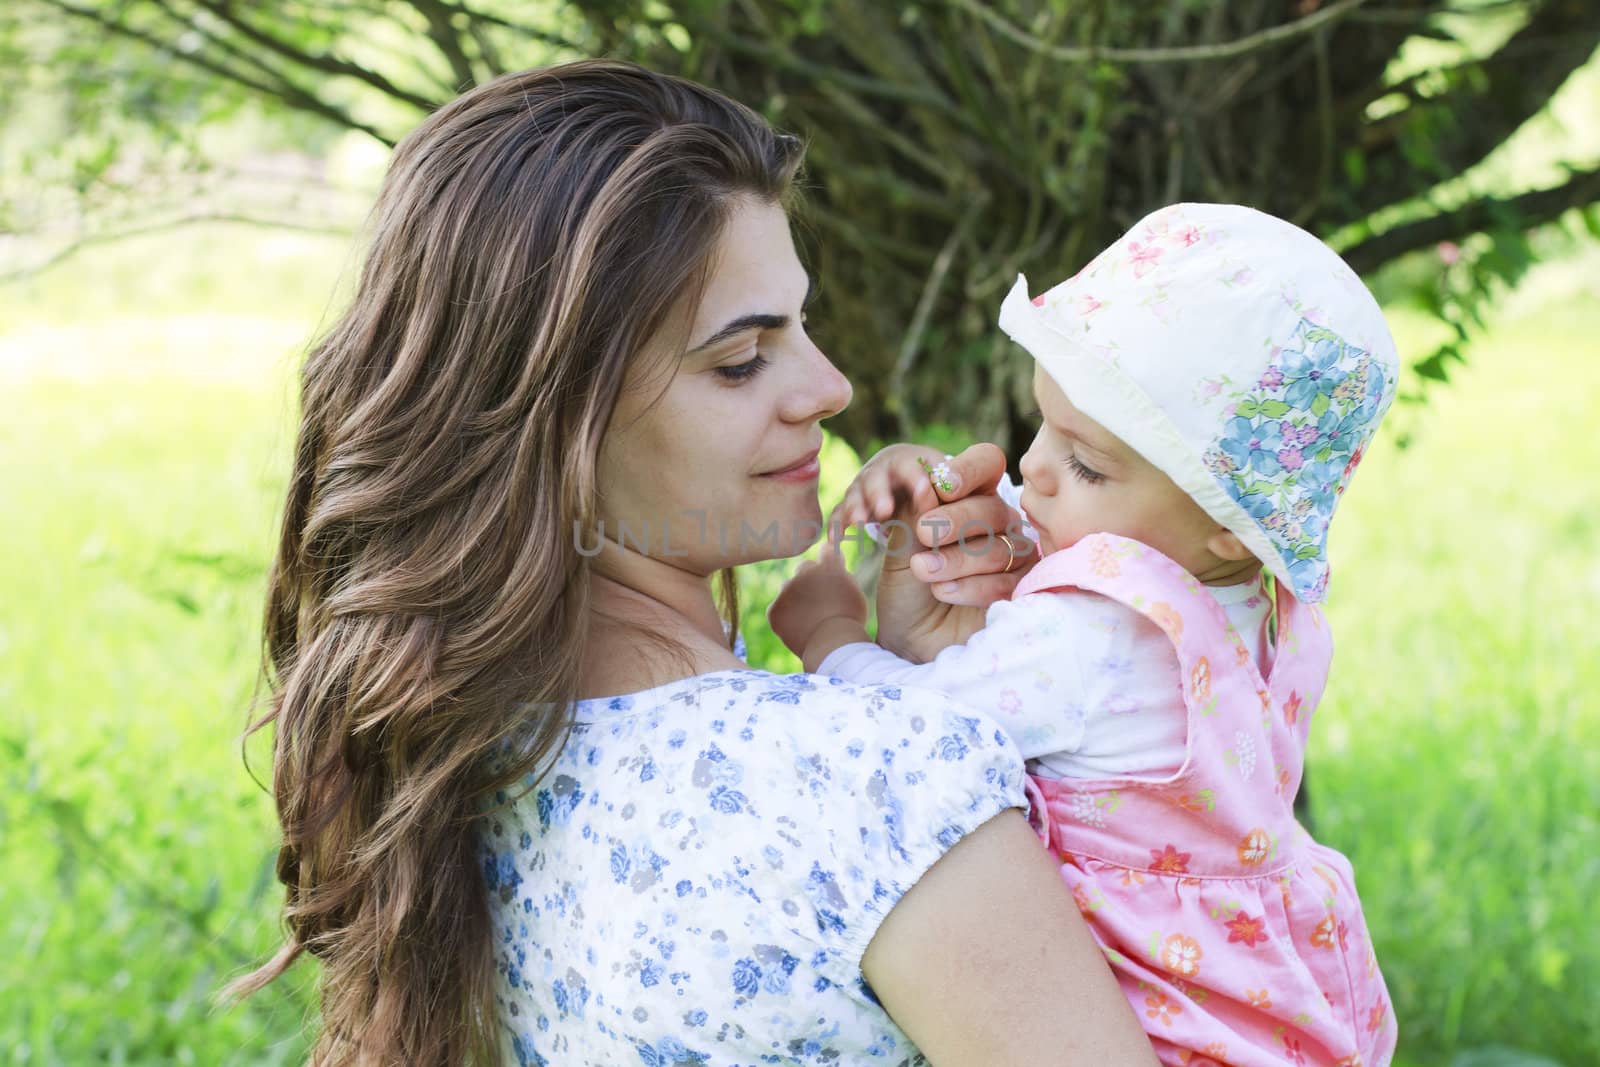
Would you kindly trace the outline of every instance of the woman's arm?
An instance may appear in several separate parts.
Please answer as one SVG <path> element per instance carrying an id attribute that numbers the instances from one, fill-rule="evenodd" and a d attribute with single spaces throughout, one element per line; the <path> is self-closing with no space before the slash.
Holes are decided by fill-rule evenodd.
<path id="1" fill-rule="evenodd" d="M 1158 1064 L 1150 1044 L 1065 887 L 1056 865 L 1020 812 L 1012 809 L 994 817 L 958 841 L 896 904 L 878 928 L 862 960 L 862 971 L 887 1012 L 936 1067 L 1081 1064 L 1099 1067 Z"/>

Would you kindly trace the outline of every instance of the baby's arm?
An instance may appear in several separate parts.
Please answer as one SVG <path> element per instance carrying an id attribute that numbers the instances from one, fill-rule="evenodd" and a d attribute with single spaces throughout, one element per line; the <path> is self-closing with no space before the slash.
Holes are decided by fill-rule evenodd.
<path id="1" fill-rule="evenodd" d="M 1077 750 L 1083 738 L 1085 683 L 1079 665 L 1078 644 L 1094 637 L 1086 629 L 1085 598 L 1073 594 L 1041 593 L 990 606 L 985 627 L 962 644 L 950 645 L 928 664 L 912 664 L 876 645 L 862 642 L 846 644 L 819 661 L 815 672 L 869 684 L 896 684 L 937 690 L 998 720 L 1027 758 Z"/>
<path id="2" fill-rule="evenodd" d="M 845 567 L 836 545 L 824 541 L 818 561 L 806 561 L 785 585 L 769 609 L 768 620 L 773 630 L 789 649 L 801 658 L 804 670 L 814 674 L 827 654 L 844 645 L 870 641 L 865 626 L 867 607 L 864 596 Z"/>

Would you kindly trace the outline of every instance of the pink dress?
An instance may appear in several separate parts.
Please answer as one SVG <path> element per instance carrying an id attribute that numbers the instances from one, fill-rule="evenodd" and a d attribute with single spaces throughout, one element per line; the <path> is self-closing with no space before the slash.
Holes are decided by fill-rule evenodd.
<path id="1" fill-rule="evenodd" d="M 1323 614 L 1278 586 L 1276 655 L 1265 681 L 1215 599 L 1184 569 L 1154 549 L 1116 535 L 1096 534 L 1039 562 L 1014 595 L 1072 586 L 1102 595 L 1144 614 L 1169 635 L 1180 662 L 1188 721 L 1188 757 L 1177 775 L 1164 780 L 1033 778 L 1035 817 L 1077 901 L 1164 1064 L 1192 1067 L 1304 1064 L 1374 1067 L 1390 1062 L 1397 1034 L 1393 1016 L 1357 898 L 1351 867 L 1342 855 L 1313 841 L 1292 815 L 1311 715 L 1325 687 L 1332 644 Z"/>

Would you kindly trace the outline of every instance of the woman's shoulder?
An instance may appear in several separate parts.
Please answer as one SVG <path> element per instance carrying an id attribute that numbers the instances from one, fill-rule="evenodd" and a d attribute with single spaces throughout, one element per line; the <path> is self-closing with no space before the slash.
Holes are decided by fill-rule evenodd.
<path id="1" fill-rule="evenodd" d="M 876 925 L 910 885 L 961 837 L 1008 808 L 1025 806 L 1023 761 L 1017 748 L 994 721 L 933 691 L 889 685 L 856 685 L 823 675 L 721 671 L 581 709 L 577 729 L 535 799 L 541 834 L 558 833 L 565 866 L 586 848 L 602 848 L 618 879 L 642 885 L 671 876 L 673 891 L 762 904 L 756 911 L 779 910 L 771 919 L 830 950 L 832 980 L 850 980 Z"/>

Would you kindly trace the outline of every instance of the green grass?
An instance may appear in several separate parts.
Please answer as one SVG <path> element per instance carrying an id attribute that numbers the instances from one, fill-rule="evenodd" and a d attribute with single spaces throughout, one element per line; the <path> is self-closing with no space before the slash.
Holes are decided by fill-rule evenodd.
<path id="1" fill-rule="evenodd" d="M 9 401 L 0 439 L 7 522 L 0 529 L 0 932 L 0 1064 L 268 1064 L 297 1062 L 307 983 L 222 1011 L 209 1006 L 214 988 L 272 943 L 278 892 L 271 878 L 271 804 L 241 769 L 238 740 L 253 687 L 260 596 L 292 426 L 287 371 L 347 259 L 339 242 L 216 228 L 102 248 L 26 284 L 0 288 L 0 389 Z M 1314 727 L 1310 778 L 1319 835 L 1352 855 L 1402 1025 L 1402 1062 L 1445 1066 L 1460 1050 L 1497 1043 L 1539 1052 L 1571 1067 L 1592 1062 L 1600 1045 L 1600 929 L 1590 915 L 1600 876 L 1600 662 L 1586 619 L 1600 591 L 1600 446 L 1591 430 L 1600 393 L 1600 316 L 1589 261 L 1539 276 L 1426 410 L 1401 413 L 1416 438 L 1408 451 L 1377 447 L 1351 489 L 1335 535 L 1332 613 L 1338 645 L 1333 682 Z M 758 622 L 783 568 L 745 577 L 745 625 L 756 659 L 784 664 Z M 848 473 L 848 453 L 830 457 L 830 482 Z M 1422 327 L 1402 319 L 1402 339 L 1419 345 Z"/>

